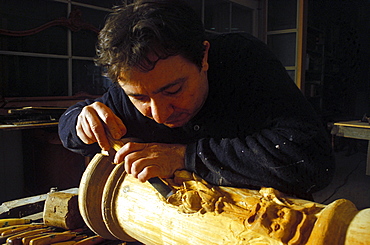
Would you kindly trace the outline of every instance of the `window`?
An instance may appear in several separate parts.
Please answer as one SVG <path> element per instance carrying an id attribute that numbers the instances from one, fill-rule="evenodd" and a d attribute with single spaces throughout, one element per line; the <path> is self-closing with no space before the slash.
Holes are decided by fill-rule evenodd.
<path id="1" fill-rule="evenodd" d="M 99 95 L 105 92 L 110 85 L 110 81 L 101 75 L 101 70 L 94 65 L 93 58 L 95 54 L 95 46 L 97 39 L 97 32 L 103 27 L 106 17 L 114 5 L 129 4 L 135 0 L 7 0 L 1 0 L 0 5 L 0 31 L 8 30 L 17 32 L 10 35 L 0 34 L 0 96 L 7 97 L 69 96 L 84 92 L 94 95 Z M 197 12 L 202 19 L 208 31 L 221 33 L 243 31 L 256 35 L 258 28 L 258 7 L 259 1 L 255 0 L 186 0 Z M 57 21 L 74 18 L 87 24 L 92 28 L 83 28 L 79 30 L 72 30 L 63 25 L 58 24 L 54 25 Z M 51 25 L 38 32 L 28 31 L 36 28 L 43 27 L 43 25 Z"/>
<path id="2" fill-rule="evenodd" d="M 279 1 L 271 0 L 267 0 L 267 44 L 271 50 L 275 53 L 281 62 L 282 62 L 291 78 L 295 81 L 296 85 L 300 88 L 302 87 L 302 70 L 303 64 L 301 52 L 303 45 L 303 32 L 304 4 L 305 0 L 283 0 Z"/>
<path id="3" fill-rule="evenodd" d="M 103 25 L 106 16 L 111 10 L 112 6 L 122 1 L 116 0 L 78 0 L 74 1 L 68 0 L 5 0 L 0 2 L 0 29 L 14 31 L 13 36 L 5 35 L 0 35 L 0 64 L 2 68 L 0 72 L 0 95 L 7 97 L 57 96 L 73 95 L 83 91 L 92 94 L 100 94 L 105 91 L 109 83 L 106 78 L 102 77 L 99 68 L 95 67 L 93 60 L 95 53 L 95 44 L 97 40 L 97 33 Z M 72 30 L 62 25 L 54 25 L 57 21 L 73 17 L 90 25 L 91 29 Z M 36 33 L 24 33 L 35 28 L 43 27 L 43 25 L 50 25 L 50 27 L 44 26 L 43 30 Z"/>
<path id="4" fill-rule="evenodd" d="M 212 32 L 222 33 L 235 32 L 245 32 L 253 34 L 257 36 L 258 20 L 259 16 L 258 15 L 259 1 L 253 0 L 238 1 L 226 0 L 186 0 L 196 11 L 202 19 L 206 30 Z"/>

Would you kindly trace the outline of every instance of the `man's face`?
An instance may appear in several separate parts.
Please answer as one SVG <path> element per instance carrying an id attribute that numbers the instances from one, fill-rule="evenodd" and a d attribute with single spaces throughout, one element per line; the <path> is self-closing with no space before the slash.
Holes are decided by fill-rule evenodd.
<path id="1" fill-rule="evenodd" d="M 154 69 L 148 72 L 144 72 L 134 69 L 127 73 L 122 72 L 119 81 L 120 85 L 136 108 L 145 116 L 152 119 L 158 123 L 163 124 L 171 128 L 180 127 L 187 123 L 190 119 L 194 117 L 203 105 L 208 93 L 207 69 L 208 71 L 207 54 L 203 60 L 203 65 L 202 69 L 181 56 L 172 56 L 164 60 L 159 60 Z"/>

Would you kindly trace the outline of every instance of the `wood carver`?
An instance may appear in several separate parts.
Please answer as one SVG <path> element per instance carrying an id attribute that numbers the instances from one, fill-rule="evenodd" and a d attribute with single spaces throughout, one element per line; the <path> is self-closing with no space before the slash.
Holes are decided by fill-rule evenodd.
<path id="1" fill-rule="evenodd" d="M 166 200 L 148 183 L 142 183 L 124 172 L 123 164 L 113 165 L 110 157 L 97 154 L 86 170 L 80 184 L 79 203 L 81 213 L 88 226 L 99 235 L 109 239 L 120 239 L 126 241 L 138 240 L 146 244 L 257 244 L 310 244 L 314 245 L 341 244 L 370 244 L 370 209 L 358 211 L 353 203 L 347 200 L 341 199 L 327 205 L 289 197 L 271 188 L 262 188 L 258 191 L 254 190 L 216 186 L 212 186 L 194 174 L 184 171 L 176 171 L 174 179 L 165 180 L 174 190 L 174 194 Z"/>

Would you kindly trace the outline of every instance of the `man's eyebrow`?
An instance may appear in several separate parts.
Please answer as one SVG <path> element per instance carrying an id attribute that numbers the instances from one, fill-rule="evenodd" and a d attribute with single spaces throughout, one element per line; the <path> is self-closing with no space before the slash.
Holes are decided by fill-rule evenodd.
<path id="1" fill-rule="evenodd" d="M 183 78 L 179 78 L 168 84 L 164 86 L 153 92 L 153 94 L 157 94 L 166 90 L 180 83 L 186 82 L 185 81 L 189 78 L 187 77 L 181 77 Z"/>
<path id="2" fill-rule="evenodd" d="M 189 78 L 187 77 L 181 77 L 183 78 L 179 78 L 168 84 L 164 86 L 153 92 L 153 94 L 157 94 L 162 92 L 180 83 L 186 82 L 185 81 Z M 125 94 L 128 96 L 137 97 L 141 96 L 145 96 L 145 95 L 138 93 L 131 93 L 129 92 Z"/>
<path id="3" fill-rule="evenodd" d="M 144 96 L 143 94 L 132 93 L 128 93 L 125 95 L 133 97 L 137 97 Z"/>

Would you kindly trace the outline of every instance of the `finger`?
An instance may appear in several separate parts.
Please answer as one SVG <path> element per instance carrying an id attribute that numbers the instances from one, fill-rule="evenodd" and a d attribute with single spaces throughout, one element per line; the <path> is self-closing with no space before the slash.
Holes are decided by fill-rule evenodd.
<path id="1" fill-rule="evenodd" d="M 129 161 L 129 159 L 125 160 L 124 163 L 125 171 L 129 174 L 133 173 L 131 172 L 131 168 L 132 162 Z"/>
<path id="2" fill-rule="evenodd" d="M 123 161 L 129 160 L 130 160 L 128 157 L 126 160 L 126 155 L 127 156 L 130 154 L 135 152 L 144 150 L 148 144 L 144 143 L 128 142 L 118 151 L 117 152 L 114 159 L 114 163 L 119 163 Z M 126 171 L 128 170 L 125 167 Z"/>
<path id="3" fill-rule="evenodd" d="M 93 105 L 99 117 L 104 123 L 109 132 L 114 139 L 119 139 L 126 134 L 126 128 L 121 119 L 115 115 L 111 109 L 102 103 L 99 102 Z"/>
<path id="4" fill-rule="evenodd" d="M 138 178 L 139 178 L 139 174 L 141 176 L 141 180 L 146 182 L 147 178 L 145 177 L 150 176 L 148 177 L 153 176 L 153 177 L 159 174 L 160 172 L 160 168 L 157 164 L 153 163 L 152 159 L 144 158 L 139 158 L 139 159 L 133 162 L 131 166 L 131 173 L 133 177 Z"/>
<path id="5" fill-rule="evenodd" d="M 124 161 L 125 169 L 128 174 L 131 174 L 136 178 L 139 171 L 141 171 L 143 167 L 140 167 L 145 158 L 144 158 L 145 156 L 142 151 L 138 151 L 136 152 L 132 152 L 125 156 Z"/>
<path id="6" fill-rule="evenodd" d="M 96 142 L 96 141 L 95 137 L 91 131 L 85 118 L 79 116 L 77 121 L 76 128 L 76 132 L 78 137 L 86 144 L 91 144 Z"/>
<path id="7" fill-rule="evenodd" d="M 85 106 L 82 110 L 78 117 L 76 128 L 78 136 L 86 143 L 89 144 L 97 142 L 95 136 L 90 127 L 90 123 L 88 122 L 91 120 L 99 120 L 99 119 L 94 109 L 90 106 Z M 90 118 L 90 120 L 87 119 Z"/>
<path id="8" fill-rule="evenodd" d="M 157 166 L 149 166 L 145 168 L 137 175 L 137 177 L 139 181 L 144 182 L 154 177 L 159 177 L 160 175 L 159 167 Z"/>
<path id="9" fill-rule="evenodd" d="M 110 145 L 106 135 L 103 123 L 98 119 L 95 117 L 86 117 L 87 123 L 89 126 L 90 131 L 91 129 L 92 138 L 94 137 L 102 150 L 108 151 L 110 149 Z"/>
<path id="10" fill-rule="evenodd" d="M 146 166 L 150 164 L 151 163 L 150 159 L 144 150 L 146 148 L 147 144 L 136 144 L 130 143 L 132 147 L 128 146 L 128 147 L 130 151 L 128 151 L 129 153 L 125 155 L 124 159 L 125 169 L 127 173 L 132 174 L 136 178 L 138 173 Z"/>

